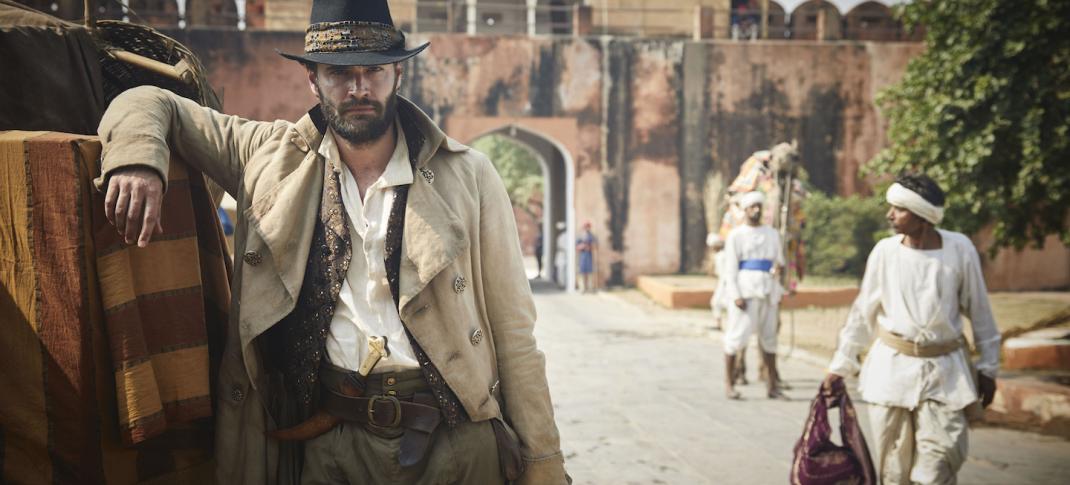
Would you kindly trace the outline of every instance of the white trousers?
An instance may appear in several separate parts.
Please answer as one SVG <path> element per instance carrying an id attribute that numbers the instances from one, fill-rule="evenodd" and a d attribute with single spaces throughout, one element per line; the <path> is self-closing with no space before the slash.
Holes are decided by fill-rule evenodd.
<path id="1" fill-rule="evenodd" d="M 735 355 L 745 347 L 751 335 L 757 333 L 762 351 L 768 353 L 775 353 L 777 346 L 777 315 L 778 303 L 773 302 L 768 298 L 746 298 L 746 310 L 739 309 L 733 301 L 726 302 L 728 309 L 728 323 L 729 327 L 724 337 L 724 353 Z"/>
<path id="2" fill-rule="evenodd" d="M 564 288 L 567 284 L 567 257 L 563 254 L 556 254 L 554 262 L 556 270 L 555 273 L 555 279 L 558 286 Z"/>
<path id="3" fill-rule="evenodd" d="M 966 459 L 968 451 L 968 423 L 963 410 L 952 410 L 942 403 L 925 399 L 914 410 L 869 404 L 869 415 L 875 441 L 871 443 L 875 453 L 874 460 L 883 485 L 917 484 L 934 485 L 952 485 L 956 483 L 956 475 Z"/>

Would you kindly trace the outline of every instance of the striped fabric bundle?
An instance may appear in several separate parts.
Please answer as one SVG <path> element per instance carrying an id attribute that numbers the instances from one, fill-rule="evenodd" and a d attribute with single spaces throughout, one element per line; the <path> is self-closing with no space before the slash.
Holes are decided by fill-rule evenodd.
<path id="1" fill-rule="evenodd" d="M 120 430 L 124 443 L 135 444 L 160 434 L 172 424 L 211 416 L 210 379 L 219 360 L 209 358 L 209 340 L 221 343 L 225 335 L 226 310 L 229 299 L 227 258 L 223 257 L 222 234 L 202 176 L 190 177 L 182 163 L 172 163 L 162 210 L 163 234 L 157 234 L 146 248 L 123 244 L 117 232 L 104 218 L 104 193 L 94 193 L 94 238 L 97 268 L 106 330 L 114 368 Z M 209 331 L 215 331 L 217 338 L 209 339 Z M 221 355 L 222 348 L 215 350 L 215 356 Z"/>
<path id="2" fill-rule="evenodd" d="M 164 202 L 164 233 L 145 249 L 125 246 L 103 215 L 103 195 L 92 190 L 91 180 L 97 175 L 100 145 L 93 137 L 47 132 L 0 132 L 0 369 L 0 483 L 138 483 L 152 478 L 180 484 L 211 480 L 212 387 L 225 335 L 230 265 L 212 202 L 201 175 L 189 176 L 181 163 L 172 163 L 171 181 Z"/>

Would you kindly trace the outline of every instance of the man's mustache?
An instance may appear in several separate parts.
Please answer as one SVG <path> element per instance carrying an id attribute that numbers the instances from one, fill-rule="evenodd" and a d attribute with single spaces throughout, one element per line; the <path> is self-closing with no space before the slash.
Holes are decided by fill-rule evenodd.
<path id="1" fill-rule="evenodd" d="M 344 111 L 359 107 L 365 107 L 369 106 L 375 108 L 376 112 L 381 112 L 383 109 L 383 104 L 373 100 L 354 100 L 344 102 L 338 105 L 338 111 Z"/>

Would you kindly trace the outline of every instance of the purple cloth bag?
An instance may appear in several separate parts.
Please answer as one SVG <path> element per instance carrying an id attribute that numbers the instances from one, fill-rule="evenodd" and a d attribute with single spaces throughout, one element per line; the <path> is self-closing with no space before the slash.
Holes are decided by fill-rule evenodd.
<path id="1" fill-rule="evenodd" d="M 822 387 L 812 402 L 810 412 L 802 436 L 795 445 L 793 462 L 790 474 L 790 483 L 794 485 L 828 485 L 832 484 L 853 485 L 872 485 L 877 483 L 874 468 L 855 412 L 842 379 L 836 381 L 830 389 Z M 831 428 L 828 417 L 829 408 L 837 407 L 840 412 L 840 430 L 842 445 L 835 444 L 831 438 Z"/>

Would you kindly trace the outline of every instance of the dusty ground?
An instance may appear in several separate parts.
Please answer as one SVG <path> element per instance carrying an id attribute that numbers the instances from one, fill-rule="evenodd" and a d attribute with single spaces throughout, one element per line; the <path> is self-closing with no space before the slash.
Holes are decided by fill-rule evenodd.
<path id="1" fill-rule="evenodd" d="M 838 307 L 826 308 L 812 307 L 807 309 L 785 310 L 782 314 L 781 343 L 793 344 L 822 356 L 831 357 L 839 330 L 846 320 L 849 307 Z M 1070 292 L 1000 292 L 990 294 L 990 300 L 997 325 L 1003 333 L 1029 328 L 1037 321 L 1070 307 Z M 833 288 L 857 285 L 857 279 L 838 277 L 808 277 L 800 288 Z M 686 288 L 711 286 L 712 278 L 700 275 L 663 276 L 677 286 Z M 652 304 L 641 295 L 628 295 L 629 289 L 620 294 L 640 305 Z M 675 310 L 693 315 L 709 315 L 709 310 Z"/>
<path id="2" fill-rule="evenodd" d="M 548 377 L 568 469 L 577 484 L 774 484 L 787 482 L 794 442 L 798 439 L 827 359 L 796 348 L 792 356 L 780 358 L 784 378 L 793 386 L 790 402 L 765 400 L 758 384 L 741 387 L 745 401 L 727 401 L 723 396 L 722 382 L 723 368 L 720 333 L 711 331 L 709 311 L 662 309 L 634 290 L 582 295 L 561 293 L 540 288 L 535 296 L 540 319 L 535 331 L 547 359 Z M 999 428 L 978 428 L 971 431 L 970 455 L 958 477 L 961 484 L 1036 484 L 1063 483 L 1070 472 L 1070 440 Z M 824 335 L 833 337 L 842 319 L 828 311 L 800 311 L 795 320 L 799 327 L 828 329 Z M 856 403 L 863 422 L 866 416 L 863 403 Z M 752 357 L 751 379 L 756 367 Z"/>

